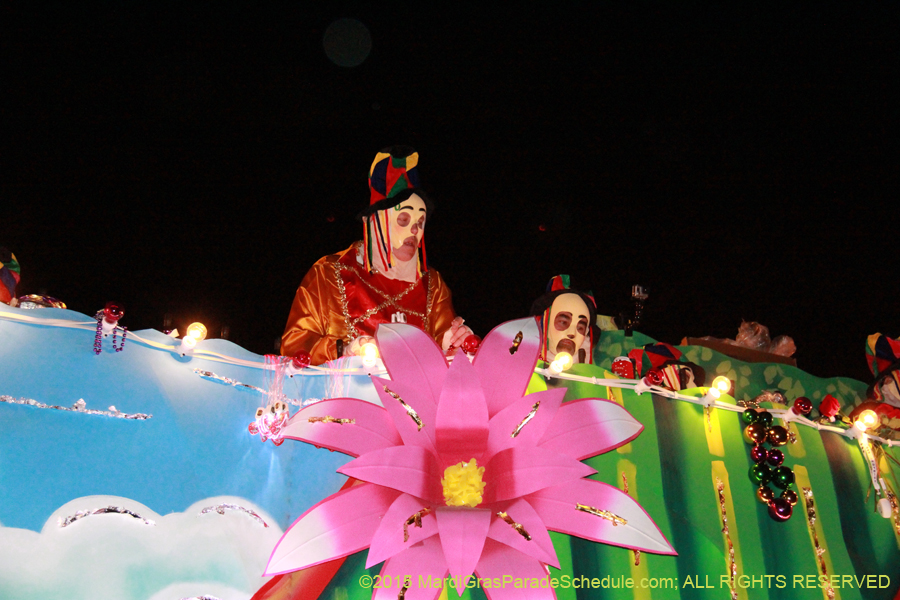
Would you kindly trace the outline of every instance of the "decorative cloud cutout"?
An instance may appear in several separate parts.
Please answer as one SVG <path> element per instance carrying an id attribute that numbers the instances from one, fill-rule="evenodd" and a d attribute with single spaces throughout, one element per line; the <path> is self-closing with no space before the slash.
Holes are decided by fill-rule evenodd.
<path id="1" fill-rule="evenodd" d="M 136 501 L 114 496 L 88 496 L 71 501 L 54 512 L 39 533 L 23 529 L 0 527 L 0 586 L 4 600 L 81 600 L 112 598 L 119 600 L 177 600 L 184 598 L 208 596 L 224 600 L 248 600 L 266 580 L 261 577 L 271 549 L 283 533 L 275 519 L 245 499 L 225 496 L 204 499 L 181 512 L 162 516 Z M 216 506 L 238 506 L 247 510 L 230 509 L 202 513 L 203 509 Z M 114 506 L 117 510 L 96 510 Z"/>

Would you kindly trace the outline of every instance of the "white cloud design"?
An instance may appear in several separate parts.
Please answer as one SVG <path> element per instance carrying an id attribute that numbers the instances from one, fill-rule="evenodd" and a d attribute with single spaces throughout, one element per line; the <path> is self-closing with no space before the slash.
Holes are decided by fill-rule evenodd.
<path id="1" fill-rule="evenodd" d="M 87 496 L 68 502 L 52 514 L 40 532 L 0 526 L 0 586 L 4 600 L 82 600 L 177 600 L 181 598 L 208 595 L 224 600 L 248 600 L 267 580 L 261 577 L 270 553 L 283 532 L 272 517 L 248 500 L 227 496 L 208 498 L 194 504 L 183 512 L 161 516 L 136 501 L 114 496 Z M 122 507 L 156 524 L 152 525 L 126 514 L 101 514 L 84 517 L 63 528 L 58 523 L 80 511 L 88 511 L 108 506 Z M 267 528 L 249 515 L 237 510 L 200 514 L 203 508 L 222 504 L 235 504 L 254 511 L 268 524 Z"/>

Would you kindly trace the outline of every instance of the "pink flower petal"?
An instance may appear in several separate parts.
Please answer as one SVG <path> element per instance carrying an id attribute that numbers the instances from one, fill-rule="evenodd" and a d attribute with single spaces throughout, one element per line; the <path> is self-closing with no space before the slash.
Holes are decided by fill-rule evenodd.
<path id="1" fill-rule="evenodd" d="M 382 407 L 357 399 L 342 398 L 324 400 L 300 410 L 291 417 L 283 431 L 284 437 L 301 441 L 345 453 L 355 457 L 377 449 L 399 445 L 402 441 L 388 413 Z M 353 419 L 355 423 L 310 422 L 310 419 L 321 418 L 329 416 L 338 419 Z"/>
<path id="2" fill-rule="evenodd" d="M 439 537 L 433 536 L 388 560 L 382 568 L 380 586 L 373 595 L 373 600 L 397 600 L 400 590 L 406 585 L 406 575 L 410 577 L 404 596 L 405 600 L 433 600 L 441 593 L 443 582 L 448 572 Z"/>
<path id="3" fill-rule="evenodd" d="M 541 516 L 548 529 L 591 540 L 659 554 L 677 554 L 651 518 L 635 500 L 616 488 L 598 481 L 583 479 L 563 483 L 537 492 L 528 496 L 527 500 Z M 627 521 L 627 524 L 614 525 L 611 520 L 576 509 L 576 503 L 606 511 Z"/>
<path id="4" fill-rule="evenodd" d="M 468 360 L 454 360 L 447 374 L 437 409 L 436 422 L 436 444 L 442 469 L 450 465 L 475 458 L 480 462 L 487 446 L 488 434 L 488 413 L 484 396 L 474 369 Z"/>
<path id="5" fill-rule="evenodd" d="M 409 519 L 430 505 L 424 500 L 402 493 L 394 502 L 383 517 L 379 526 L 373 537 L 369 550 L 366 566 L 368 568 L 385 560 L 433 535 L 438 533 L 436 520 L 433 510 L 421 517 L 421 527 L 405 524 Z M 404 530 L 408 533 L 408 540 L 404 542 Z"/>
<path id="6" fill-rule="evenodd" d="M 555 592 L 550 585 L 549 571 L 542 563 L 533 558 L 512 550 L 507 546 L 489 538 L 484 546 L 481 559 L 475 569 L 479 578 L 483 579 L 482 586 L 488 600 L 552 600 L 556 598 Z"/>
<path id="7" fill-rule="evenodd" d="M 373 384 L 385 409 L 393 421 L 393 425 L 399 433 L 405 445 L 414 445 L 424 447 L 436 455 L 435 440 L 435 424 L 437 407 L 430 398 L 431 390 L 423 387 L 415 388 L 409 386 L 406 382 L 389 380 L 378 377 L 371 377 Z M 403 403 L 407 404 L 413 410 L 423 425 L 420 429 L 415 419 L 407 410 Z M 399 399 L 391 395 L 392 391 Z"/>
<path id="8" fill-rule="evenodd" d="M 425 332 L 412 325 L 400 324 L 381 324 L 376 331 L 375 337 L 386 368 L 393 381 L 403 381 L 408 387 L 422 391 L 426 399 L 436 407 L 447 371 L 447 363 L 440 348 Z"/>
<path id="9" fill-rule="evenodd" d="M 436 509 L 437 524 L 444 556 L 450 573 L 452 577 L 465 579 L 471 575 L 480 557 L 489 527 L 492 513 L 487 509 L 469 508 L 460 508 L 443 506 Z"/>
<path id="10" fill-rule="evenodd" d="M 566 392 L 566 388 L 558 388 L 527 395 L 518 399 L 492 417 L 489 424 L 490 431 L 485 459 L 487 461 L 498 452 L 507 448 L 516 447 L 523 445 L 536 446 L 555 417 Z M 540 403 L 533 417 L 520 428 L 516 437 L 512 437 L 513 433 L 530 413 L 536 403 Z"/>
<path id="11" fill-rule="evenodd" d="M 536 364 L 540 349 L 540 335 L 535 317 L 529 317 L 507 322 L 493 329 L 483 340 L 473 362 L 482 384 L 490 416 L 494 415 L 517 399 L 523 396 Z M 512 354 L 510 352 L 518 333 L 522 333 L 522 339 Z"/>
<path id="12" fill-rule="evenodd" d="M 443 503 L 443 491 L 440 481 L 442 473 L 433 454 L 423 448 L 416 446 L 398 446 L 374 451 L 366 454 L 340 467 L 337 471 L 351 477 L 404 492 L 417 497 Z"/>
<path id="13" fill-rule="evenodd" d="M 544 488 L 551 487 L 568 480 L 585 477 L 596 472 L 593 468 L 579 462 L 564 454 L 536 447 L 515 447 L 500 452 L 487 464 L 484 479 L 486 484 L 484 498 L 484 504 L 517 498 Z"/>
<path id="14" fill-rule="evenodd" d="M 510 502 L 503 502 L 492 506 L 493 516 L 488 534 L 489 538 L 496 540 L 530 556 L 535 559 L 559 568 L 559 563 L 549 534 L 540 516 L 525 499 L 520 498 Z M 532 539 L 528 540 L 513 526 L 496 513 L 503 511 L 508 518 L 519 524 Z"/>
<path id="15" fill-rule="evenodd" d="M 636 438 L 643 431 L 643 425 L 633 418 L 628 411 L 615 402 L 594 398 L 588 398 L 571 401 L 563 404 L 539 443 L 540 447 L 557 451 L 568 455 L 578 460 L 582 460 L 616 448 Z"/>
<path id="16" fill-rule="evenodd" d="M 309 567 L 354 553 L 368 547 L 382 516 L 400 493 L 382 486 L 362 484 L 340 491 L 312 507 L 291 525 L 276 545 L 267 565 L 265 575 L 275 575 Z"/>

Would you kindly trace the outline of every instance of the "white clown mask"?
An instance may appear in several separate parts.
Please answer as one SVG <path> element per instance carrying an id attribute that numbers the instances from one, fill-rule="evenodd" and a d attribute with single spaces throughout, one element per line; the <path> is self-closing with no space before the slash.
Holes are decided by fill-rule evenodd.
<path id="1" fill-rule="evenodd" d="M 547 339 L 547 360 L 552 361 L 559 352 L 568 352 L 577 363 L 578 359 L 578 350 L 582 348 L 590 329 L 590 312 L 585 302 L 578 294 L 572 293 L 558 295 L 551 305 L 546 335 Z"/>
<path id="2" fill-rule="evenodd" d="M 399 261 L 406 262 L 413 260 L 422 241 L 424 234 L 424 229 L 427 213 L 425 202 L 417 194 L 413 194 L 389 210 L 390 235 L 393 257 Z"/>

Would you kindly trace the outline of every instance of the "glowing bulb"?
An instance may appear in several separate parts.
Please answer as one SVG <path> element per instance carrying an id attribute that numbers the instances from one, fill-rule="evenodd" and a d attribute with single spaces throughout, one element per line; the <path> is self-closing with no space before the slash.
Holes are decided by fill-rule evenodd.
<path id="1" fill-rule="evenodd" d="M 573 360 L 571 354 L 564 352 L 560 352 L 556 354 L 555 359 L 550 363 L 549 370 L 555 374 L 558 374 L 567 369 L 572 365 Z"/>
<path id="2" fill-rule="evenodd" d="M 192 354 L 194 349 L 197 344 L 197 340 L 194 336 L 187 335 L 182 338 L 181 343 L 179 350 L 182 355 Z"/>
<path id="3" fill-rule="evenodd" d="M 194 338 L 195 342 L 203 341 L 206 337 L 207 333 L 207 328 L 202 323 L 196 322 L 188 326 L 185 338 L 186 337 Z"/>
<path id="4" fill-rule="evenodd" d="M 363 357 L 363 361 L 366 366 L 372 366 L 379 357 L 379 352 L 375 342 L 367 342 L 361 346 L 361 354 Z"/>
<path id="5" fill-rule="evenodd" d="M 716 389 L 721 393 L 728 393 L 731 389 L 731 381 L 727 377 L 723 376 L 719 376 L 714 379 L 712 383 L 712 387 Z"/>
<path id="6" fill-rule="evenodd" d="M 855 423 L 854 424 L 859 430 L 864 431 L 873 427 L 879 422 L 879 417 L 873 410 L 869 409 L 863 411 L 859 414 Z"/>
<path id="7" fill-rule="evenodd" d="M 715 400 L 720 398 L 721 394 L 720 390 L 714 387 L 709 389 L 707 395 L 711 398 Z"/>

